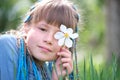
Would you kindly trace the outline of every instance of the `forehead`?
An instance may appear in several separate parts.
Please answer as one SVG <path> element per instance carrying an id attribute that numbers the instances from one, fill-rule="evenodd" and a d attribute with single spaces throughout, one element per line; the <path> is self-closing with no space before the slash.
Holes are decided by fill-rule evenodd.
<path id="1" fill-rule="evenodd" d="M 34 26 L 41 27 L 43 27 L 51 29 L 59 30 L 59 28 L 60 26 L 56 24 L 50 24 L 45 21 L 46 20 L 42 20 L 40 21 L 37 23 L 32 25 Z"/>

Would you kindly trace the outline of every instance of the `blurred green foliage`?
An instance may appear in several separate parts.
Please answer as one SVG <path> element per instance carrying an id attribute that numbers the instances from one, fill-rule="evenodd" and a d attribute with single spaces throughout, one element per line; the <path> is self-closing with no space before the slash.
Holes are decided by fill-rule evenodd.
<path id="1" fill-rule="evenodd" d="M 83 53 L 88 53 L 92 52 L 94 54 L 105 53 L 105 23 L 106 25 L 105 20 L 105 11 L 104 11 L 105 9 L 104 0 L 73 0 L 77 6 L 79 10 L 81 20 L 82 20 L 81 24 L 79 26 L 79 34 L 80 36 L 78 42 L 78 49 L 79 51 L 81 50 L 85 52 Z M 80 53 L 82 52 L 80 52 L 78 52 Z"/>
<path id="2" fill-rule="evenodd" d="M 23 19 L 24 15 L 22 14 L 26 14 L 25 13 L 29 8 L 31 3 L 30 0 L 0 0 L 0 32 L 2 32 L 6 31 L 10 29 L 16 29 L 19 25 L 20 24 L 22 19 Z"/>

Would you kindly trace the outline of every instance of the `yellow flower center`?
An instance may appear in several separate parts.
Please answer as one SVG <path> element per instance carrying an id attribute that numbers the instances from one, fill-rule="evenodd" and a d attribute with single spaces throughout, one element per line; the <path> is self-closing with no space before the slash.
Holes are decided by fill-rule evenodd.
<path id="1" fill-rule="evenodd" d="M 68 32 L 67 34 L 66 32 L 64 35 L 65 38 L 68 38 L 69 36 Z"/>

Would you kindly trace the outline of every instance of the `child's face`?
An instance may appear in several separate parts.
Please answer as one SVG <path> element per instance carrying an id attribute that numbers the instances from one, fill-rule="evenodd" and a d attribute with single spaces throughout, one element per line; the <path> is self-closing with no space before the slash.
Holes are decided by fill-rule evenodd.
<path id="1" fill-rule="evenodd" d="M 59 28 L 56 26 L 55 26 L 48 24 L 44 21 L 41 21 L 36 24 L 33 24 L 26 27 L 30 27 L 29 31 L 27 33 L 26 43 L 29 51 L 31 55 L 35 57 L 35 58 L 39 60 L 46 61 L 55 60 L 57 57 L 57 52 L 61 51 L 60 50 L 60 46 L 58 46 L 58 42 L 57 41 L 54 37 L 54 35 L 58 30 L 59 32 Z"/>

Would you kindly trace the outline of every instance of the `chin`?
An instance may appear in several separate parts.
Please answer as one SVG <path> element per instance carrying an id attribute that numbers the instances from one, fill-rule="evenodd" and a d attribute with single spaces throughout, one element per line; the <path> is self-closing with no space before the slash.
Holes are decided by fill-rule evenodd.
<path id="1" fill-rule="evenodd" d="M 44 61 L 53 61 L 57 59 L 55 59 L 47 59 Z"/>
<path id="2" fill-rule="evenodd" d="M 37 57 L 39 56 L 35 56 L 33 57 L 40 61 L 53 61 L 57 59 L 57 57 L 51 56 L 43 56 Z"/>

